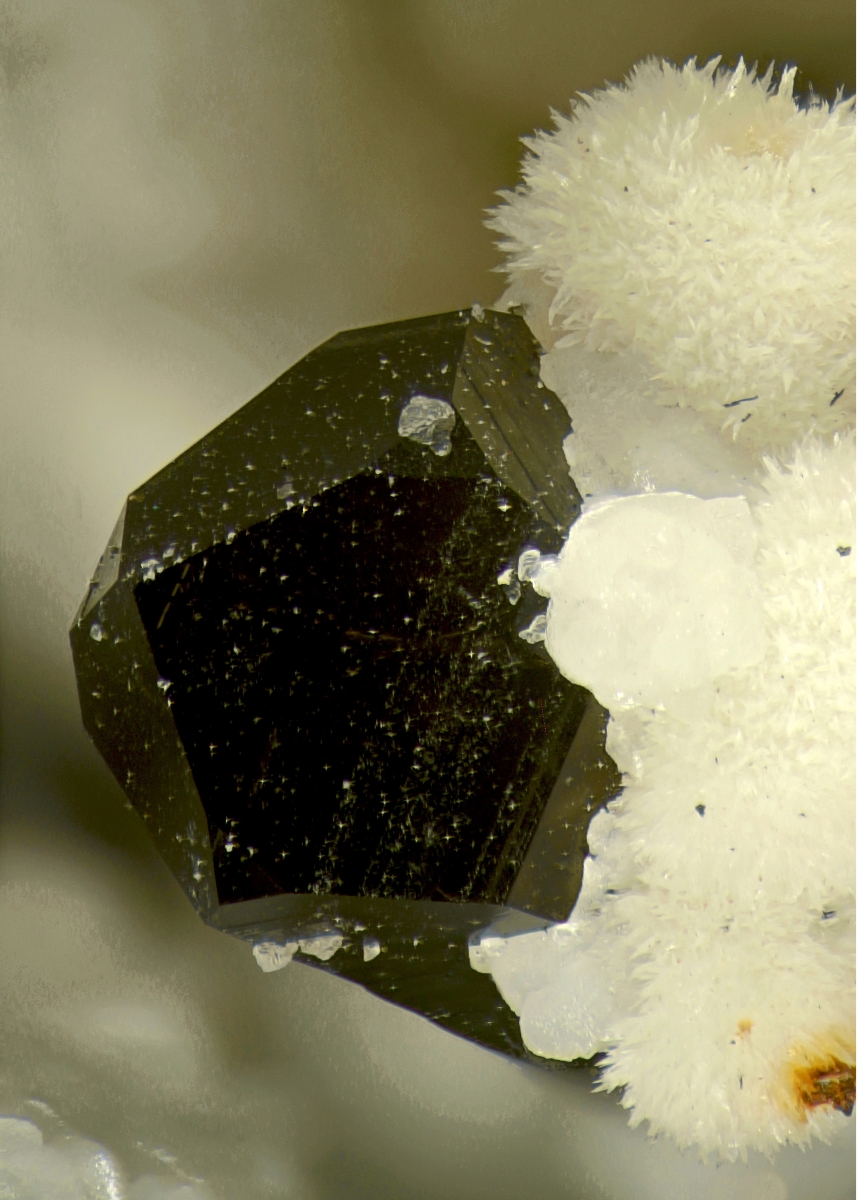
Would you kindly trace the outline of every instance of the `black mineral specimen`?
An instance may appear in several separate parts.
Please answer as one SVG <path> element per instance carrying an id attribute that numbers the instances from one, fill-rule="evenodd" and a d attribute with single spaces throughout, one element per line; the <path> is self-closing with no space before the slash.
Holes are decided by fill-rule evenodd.
<path id="1" fill-rule="evenodd" d="M 516 572 L 524 550 L 556 551 L 580 504 L 561 448 L 569 421 L 557 398 L 538 381 L 538 348 L 520 317 L 477 309 L 343 333 L 315 350 L 129 497 L 70 633 L 85 726 L 204 920 L 251 941 L 287 942 L 338 931 L 344 942 L 324 965 L 487 1045 L 523 1054 L 517 1023 L 487 978 L 468 968 L 467 935 L 491 922 L 531 929 L 568 916 L 579 889 L 589 817 L 620 783 L 601 742 L 605 715 L 586 692 L 562 679 L 537 638 L 542 601 Z"/>

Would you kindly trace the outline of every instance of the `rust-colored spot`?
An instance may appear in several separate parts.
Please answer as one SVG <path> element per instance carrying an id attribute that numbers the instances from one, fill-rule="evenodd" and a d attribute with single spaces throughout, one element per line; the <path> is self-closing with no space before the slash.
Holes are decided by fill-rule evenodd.
<path id="1" fill-rule="evenodd" d="M 825 1105 L 831 1105 L 849 1117 L 852 1113 L 856 1096 L 856 1065 L 846 1063 L 832 1056 L 820 1062 L 812 1062 L 807 1065 L 797 1065 L 792 1068 L 792 1076 L 795 1099 L 804 1111 Z"/>
<path id="2" fill-rule="evenodd" d="M 750 1019 L 744 1018 L 739 1020 L 737 1027 L 737 1031 L 740 1037 L 744 1038 L 748 1034 L 749 1034 L 753 1026 L 753 1022 Z"/>

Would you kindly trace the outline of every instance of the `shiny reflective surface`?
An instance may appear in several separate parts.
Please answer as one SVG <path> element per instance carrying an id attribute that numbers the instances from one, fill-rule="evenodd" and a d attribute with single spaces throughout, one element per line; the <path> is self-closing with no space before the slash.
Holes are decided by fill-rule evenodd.
<path id="1" fill-rule="evenodd" d="M 337 930 L 347 940 L 324 966 L 492 1047 L 525 1054 L 512 1012 L 468 966 L 468 938 L 511 908 L 532 914 L 522 929 L 568 915 L 580 884 L 589 817 L 620 785 L 604 748 L 604 713 L 582 689 L 565 681 L 529 631 L 543 603 L 517 568 L 522 555 L 556 550 L 580 503 L 560 447 L 569 422 L 560 403 L 538 380 L 538 348 L 520 317 L 477 309 L 340 334 L 301 361 L 130 497 L 71 630 L 83 717 L 96 745 L 150 828 L 156 844 L 203 918 L 250 941 L 280 942 Z M 363 958 L 362 932 L 379 944 L 380 963 Z"/>

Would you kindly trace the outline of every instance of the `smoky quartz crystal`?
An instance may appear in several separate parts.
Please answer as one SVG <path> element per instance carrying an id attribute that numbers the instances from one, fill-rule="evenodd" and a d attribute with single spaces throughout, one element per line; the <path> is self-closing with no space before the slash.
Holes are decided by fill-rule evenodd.
<path id="1" fill-rule="evenodd" d="M 557 550 L 580 505 L 561 447 L 570 424 L 561 403 L 539 381 L 538 347 L 519 316 L 475 309 L 343 333 L 320 346 L 129 497 L 73 625 L 71 639 L 84 724 L 197 911 L 210 924 L 256 943 L 301 944 L 305 956 L 488 1046 L 523 1055 L 517 1022 L 488 979 L 468 968 L 468 936 L 487 924 L 523 930 L 566 918 L 579 890 L 589 817 L 620 785 L 604 749 L 604 713 L 587 693 L 561 677 L 538 639 L 543 601 L 517 571 L 522 554 Z M 310 949 L 319 936 L 339 947 L 323 962 Z"/>

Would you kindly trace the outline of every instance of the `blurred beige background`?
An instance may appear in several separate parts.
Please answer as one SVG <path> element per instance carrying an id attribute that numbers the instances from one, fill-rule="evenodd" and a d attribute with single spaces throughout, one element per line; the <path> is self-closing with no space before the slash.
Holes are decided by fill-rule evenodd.
<path id="1" fill-rule="evenodd" d="M 678 1183 L 671 1151 L 649 1151 L 608 1100 L 582 1107 L 548 1074 L 525 1072 L 302 966 L 263 979 L 242 947 L 199 926 L 80 728 L 66 631 L 125 495 L 316 344 L 344 328 L 493 301 L 504 287 L 483 215 L 498 189 L 516 184 L 521 138 L 568 106 L 570 95 L 620 78 L 644 55 L 798 62 L 800 85 L 831 96 L 839 83 L 855 91 L 854 5 L 843 0 L 731 0 L 719 4 L 647 0 L 8 0 L 0 8 L 0 636 L 3 820 L 0 848 L 0 1104 L 9 1112 L 40 1096 L 73 1128 L 106 1143 L 132 1178 L 151 1169 L 170 1179 L 198 1173 L 217 1197 L 479 1197 L 708 1194 L 695 1174 Z M 719 1176 L 717 1196 L 799 1196 L 814 1179 L 818 1200 L 850 1194 L 841 1159 L 784 1158 L 786 1176 Z M 172 1139 L 175 1170 L 154 1153 Z"/>

